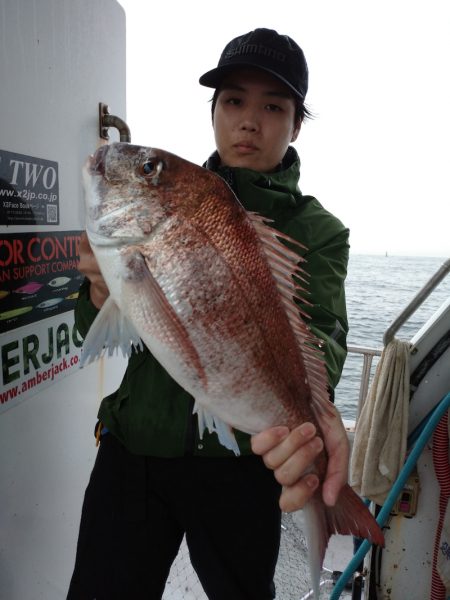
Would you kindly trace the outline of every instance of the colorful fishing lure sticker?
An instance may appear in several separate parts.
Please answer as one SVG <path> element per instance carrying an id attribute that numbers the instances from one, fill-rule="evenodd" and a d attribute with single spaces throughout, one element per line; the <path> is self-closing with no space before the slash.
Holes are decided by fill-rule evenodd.
<path id="1" fill-rule="evenodd" d="M 45 300 L 37 305 L 38 306 L 36 307 L 41 309 L 54 307 L 61 303 L 64 299 L 65 298 L 50 298 L 52 299 Z"/>
<path id="2" fill-rule="evenodd" d="M 30 282 L 14 290 L 15 293 L 26 294 L 33 294 L 40 290 L 43 286 L 44 284 L 37 282 Z"/>
<path id="3" fill-rule="evenodd" d="M 71 278 L 67 277 L 59 277 L 52 279 L 48 284 L 49 286 L 54 287 L 61 287 L 64 285 L 68 284 L 71 280 Z"/>
<path id="4" fill-rule="evenodd" d="M 0 313 L 0 321 L 2 321 L 18 317 L 31 311 L 32 311 L 33 307 L 31 306 L 25 306 Z"/>

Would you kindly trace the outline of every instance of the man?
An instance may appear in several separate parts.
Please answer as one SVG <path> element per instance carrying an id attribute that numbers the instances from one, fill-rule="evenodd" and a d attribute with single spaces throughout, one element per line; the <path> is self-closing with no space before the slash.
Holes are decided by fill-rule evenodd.
<path id="1" fill-rule="evenodd" d="M 273 581 L 280 536 L 280 509 L 294 510 L 304 505 L 319 484 L 316 474 L 303 475 L 324 445 L 309 422 L 292 431 L 278 426 L 252 437 L 235 431 L 241 454 L 238 458 L 221 446 L 214 433 L 199 439 L 196 417 L 192 415 L 193 399 L 172 380 L 147 349 L 133 354 L 119 390 L 103 400 L 99 413 L 100 449 L 84 501 L 75 569 L 69 593 L 69 599 L 161 598 L 170 567 L 185 534 L 192 563 L 209 598 L 213 600 L 263 600 L 275 597 Z M 246 209 L 257 211 L 274 221 L 274 226 L 309 247 L 305 255 L 310 274 L 311 328 L 323 341 L 331 391 L 338 381 L 346 354 L 345 340 L 347 329 L 344 286 L 348 256 L 348 230 L 313 198 L 302 195 L 298 188 L 299 159 L 291 144 L 297 139 L 305 113 L 308 72 L 302 50 L 292 39 L 267 29 L 258 29 L 231 41 L 223 52 L 217 68 L 201 76 L 200 83 L 215 89 L 212 106 L 213 124 L 217 150 L 204 165 L 226 179 Z M 320 423 L 330 462 L 322 493 L 326 503 L 333 504 L 347 477 L 348 446 L 345 432 L 337 412 L 334 417 L 323 417 Z M 76 324 L 84 336 L 109 293 L 85 237 L 80 250 L 80 269 L 86 276 L 76 308 Z"/>

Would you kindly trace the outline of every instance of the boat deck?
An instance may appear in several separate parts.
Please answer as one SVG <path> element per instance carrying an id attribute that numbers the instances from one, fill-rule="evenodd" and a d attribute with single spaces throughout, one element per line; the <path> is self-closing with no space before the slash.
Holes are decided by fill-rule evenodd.
<path id="1" fill-rule="evenodd" d="M 280 553 L 275 576 L 277 599 L 282 600 L 304 600 L 314 597 L 310 593 L 310 578 L 307 560 L 307 548 L 302 526 L 302 511 L 291 514 L 283 514 Z M 187 547 L 184 540 L 178 555 L 171 569 L 164 594 L 162 600 L 208 600 L 204 592 L 196 574 L 191 565 Z M 337 536 L 331 538 L 324 563 L 325 568 L 322 574 L 321 599 L 329 598 L 333 588 L 332 571 L 344 571 L 353 554 L 353 544 L 351 536 Z M 351 592 L 344 591 L 341 595 L 342 600 L 351 599 Z"/>

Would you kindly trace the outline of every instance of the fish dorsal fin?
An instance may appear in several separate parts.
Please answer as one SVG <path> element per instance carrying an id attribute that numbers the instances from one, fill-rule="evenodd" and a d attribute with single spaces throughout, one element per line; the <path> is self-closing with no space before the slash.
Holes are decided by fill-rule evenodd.
<path id="1" fill-rule="evenodd" d="M 312 408 L 316 414 L 333 414 L 330 405 L 327 383 L 327 375 L 321 347 L 321 342 L 313 333 L 307 325 L 304 319 L 310 319 L 309 315 L 299 307 L 295 300 L 305 305 L 312 305 L 306 298 L 309 275 L 301 266 L 305 259 L 280 241 L 283 240 L 299 248 L 306 250 L 304 245 L 267 224 L 272 221 L 254 212 L 247 213 L 257 233 L 279 292 L 285 311 L 302 353 L 309 385 L 311 392 Z M 297 283 L 295 279 L 300 280 L 304 285 Z"/>

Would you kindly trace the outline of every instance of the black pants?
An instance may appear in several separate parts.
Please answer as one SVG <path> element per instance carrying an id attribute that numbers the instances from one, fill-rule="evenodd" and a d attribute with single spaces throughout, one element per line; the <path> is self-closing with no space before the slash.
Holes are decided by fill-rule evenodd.
<path id="1" fill-rule="evenodd" d="M 75 567 L 67 600 L 160 600 L 170 568 L 185 534 L 192 564 L 210 600 L 268 600 L 275 597 L 273 578 L 280 541 L 280 511 L 278 507 L 280 488 L 271 471 L 265 468 L 260 457 L 220 458 L 183 457 L 166 459 L 131 455 L 111 434 L 106 434 L 102 440 L 83 504 Z"/>

